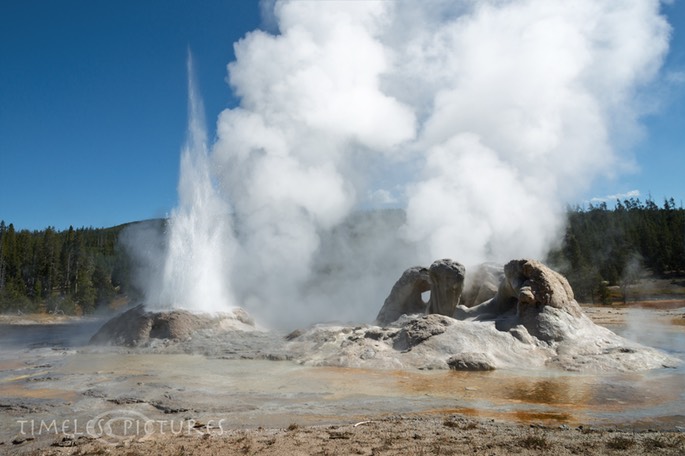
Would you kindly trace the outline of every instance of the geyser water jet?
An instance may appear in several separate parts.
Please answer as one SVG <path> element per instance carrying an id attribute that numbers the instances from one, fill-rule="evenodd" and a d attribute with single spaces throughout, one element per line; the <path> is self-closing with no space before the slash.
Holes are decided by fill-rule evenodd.
<path id="1" fill-rule="evenodd" d="M 179 205 L 171 214 L 168 221 L 166 255 L 162 268 L 161 283 L 148 294 L 146 308 L 153 310 L 165 310 L 176 308 L 209 313 L 227 311 L 233 307 L 233 298 L 230 291 L 230 270 L 231 248 L 233 244 L 232 233 L 228 220 L 229 207 L 217 192 L 212 178 L 208 154 L 207 131 L 204 120 L 203 105 L 195 83 L 191 53 L 187 60 L 188 76 L 188 102 L 189 112 L 187 140 L 182 151 L 178 189 Z"/>

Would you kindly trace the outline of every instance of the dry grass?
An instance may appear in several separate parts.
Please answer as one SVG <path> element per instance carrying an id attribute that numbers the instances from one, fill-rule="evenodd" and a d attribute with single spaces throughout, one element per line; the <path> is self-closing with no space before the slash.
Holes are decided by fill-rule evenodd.
<path id="1" fill-rule="evenodd" d="M 549 448 L 550 443 L 545 435 L 536 433 L 528 435 L 519 439 L 517 443 L 518 446 L 527 449 L 543 450 Z"/>
<path id="2" fill-rule="evenodd" d="M 606 447 L 613 450 L 626 450 L 632 448 L 636 443 L 634 438 L 629 438 L 621 436 L 616 436 L 607 441 Z"/>
<path id="3" fill-rule="evenodd" d="M 676 450 L 685 450 L 685 435 L 682 434 L 678 435 L 658 435 L 655 437 L 648 437 L 642 440 L 642 444 L 645 450 L 651 452 L 662 450 L 667 450 L 671 449 Z"/>

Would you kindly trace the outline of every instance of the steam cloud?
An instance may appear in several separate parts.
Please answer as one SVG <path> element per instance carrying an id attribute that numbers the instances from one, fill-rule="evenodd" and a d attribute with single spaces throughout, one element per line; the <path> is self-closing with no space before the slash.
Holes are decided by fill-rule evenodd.
<path id="1" fill-rule="evenodd" d="M 275 1 L 269 21 L 279 28 L 275 34 L 256 29 L 235 44 L 236 60 L 228 65 L 230 85 L 242 101 L 238 108 L 225 110 L 218 119 L 216 141 L 207 153 L 205 136 L 191 125 L 189 145 L 183 155 L 179 207 L 172 215 L 167 261 L 158 279 L 149 283 L 163 294 L 148 294 L 148 300 L 203 311 L 241 305 L 267 324 L 287 327 L 319 320 L 371 320 L 394 281 L 406 267 L 449 256 L 468 265 L 521 257 L 542 257 L 562 228 L 564 202 L 573 199 L 595 179 L 620 169 L 619 139 L 637 135 L 640 110 L 637 94 L 656 79 L 667 49 L 670 27 L 659 13 L 659 1 L 629 0 L 619 2 L 530 0 L 494 1 L 362 2 Z M 406 208 L 406 218 L 392 225 L 383 217 L 354 215 L 359 208 L 382 207 L 388 203 Z M 352 218 L 367 228 L 350 228 Z"/>

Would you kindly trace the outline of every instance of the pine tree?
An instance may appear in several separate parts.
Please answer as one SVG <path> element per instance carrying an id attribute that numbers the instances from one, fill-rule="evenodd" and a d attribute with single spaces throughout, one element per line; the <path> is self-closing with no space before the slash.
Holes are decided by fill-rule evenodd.
<path id="1" fill-rule="evenodd" d="M 6 262 L 5 253 L 6 251 L 4 247 L 5 243 L 5 234 L 7 230 L 4 220 L 0 220 L 0 298 L 5 287 L 6 269 Z"/>

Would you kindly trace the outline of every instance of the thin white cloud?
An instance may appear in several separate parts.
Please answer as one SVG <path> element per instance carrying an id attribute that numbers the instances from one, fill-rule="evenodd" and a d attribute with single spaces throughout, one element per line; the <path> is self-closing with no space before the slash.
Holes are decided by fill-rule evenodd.
<path id="1" fill-rule="evenodd" d="M 631 190 L 624 193 L 618 193 L 601 197 L 593 197 L 588 201 L 594 203 L 601 202 L 606 202 L 619 200 L 619 201 L 631 198 L 638 198 L 641 194 L 639 190 L 635 189 L 636 190 Z"/>
<path id="2" fill-rule="evenodd" d="M 670 71 L 666 73 L 665 78 L 666 81 L 672 84 L 678 85 L 685 84 L 685 71 Z"/>

